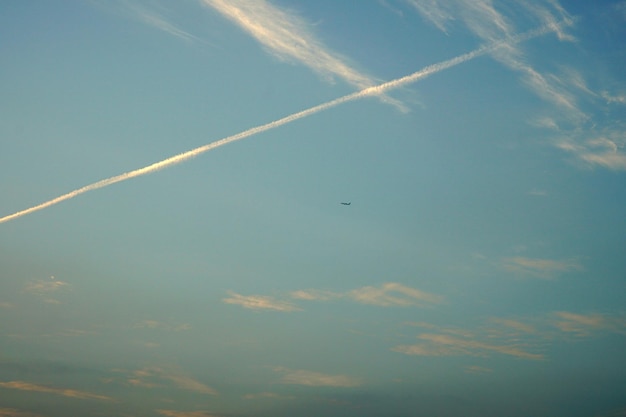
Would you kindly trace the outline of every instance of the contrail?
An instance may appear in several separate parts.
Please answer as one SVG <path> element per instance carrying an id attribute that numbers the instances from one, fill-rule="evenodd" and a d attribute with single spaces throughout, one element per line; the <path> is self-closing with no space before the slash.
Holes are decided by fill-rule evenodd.
<path id="1" fill-rule="evenodd" d="M 460 64 L 493 51 L 501 47 L 522 42 L 552 32 L 560 28 L 553 25 L 547 25 L 537 29 L 507 38 L 501 41 L 482 47 L 448 60 L 433 64 L 409 75 L 355 92 L 259 126 L 254 127 L 244 131 L 165 159 L 147 166 L 99 181 L 85 186 L 30 208 L 0 218 L 0 223 L 7 222 L 23 216 L 49 207 L 87 192 L 101 188 L 136 177 L 143 176 L 180 163 L 219 147 L 292 122 L 329 109 L 344 103 L 360 99 L 369 96 L 379 95 L 396 88 L 412 83 L 436 73 Z"/>

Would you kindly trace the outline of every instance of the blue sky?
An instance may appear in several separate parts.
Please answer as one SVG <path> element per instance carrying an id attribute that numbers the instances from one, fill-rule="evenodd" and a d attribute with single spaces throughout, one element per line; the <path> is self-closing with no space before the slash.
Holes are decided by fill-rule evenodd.
<path id="1" fill-rule="evenodd" d="M 153 1 L 8 1 L 0 7 L 0 359 L 0 417 L 106 416 L 143 417 L 420 416 L 555 416 L 614 417 L 626 415 L 626 255 L 626 75 L 626 2 L 490 1 L 486 0 L 272 1 L 215 0 Z"/>

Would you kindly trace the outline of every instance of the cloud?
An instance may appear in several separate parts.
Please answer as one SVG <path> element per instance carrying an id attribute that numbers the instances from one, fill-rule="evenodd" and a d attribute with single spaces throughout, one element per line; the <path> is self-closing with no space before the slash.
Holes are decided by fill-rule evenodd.
<path id="1" fill-rule="evenodd" d="M 25 290 L 32 293 L 43 294 L 49 293 L 56 292 L 63 289 L 67 289 L 71 286 L 66 282 L 51 279 L 49 280 L 38 280 L 30 283 L 26 285 Z"/>
<path id="2" fill-rule="evenodd" d="M 612 104 L 616 103 L 617 104 L 626 104 L 626 94 L 613 94 L 607 91 L 602 91 L 601 93 L 601 97 L 605 99 L 607 103 Z"/>
<path id="3" fill-rule="evenodd" d="M 284 384 L 289 384 L 311 386 L 344 387 L 344 388 L 360 386 L 363 380 L 345 375 L 331 375 L 305 370 L 293 370 L 281 367 L 278 367 L 273 370 L 283 374 L 281 381 Z"/>
<path id="4" fill-rule="evenodd" d="M 439 296 L 408 287 L 398 283 L 386 283 L 379 287 L 368 286 L 348 292 L 348 296 L 358 303 L 368 304 L 382 306 L 422 306 L 430 304 L 437 304 L 442 302 L 443 298 Z"/>
<path id="5" fill-rule="evenodd" d="M 217 392 L 212 388 L 194 379 L 187 376 L 181 374 L 177 374 L 167 373 L 162 376 L 172 381 L 177 387 L 184 390 L 197 392 L 202 394 L 213 395 L 217 395 Z"/>
<path id="6" fill-rule="evenodd" d="M 297 61 L 303 64 L 319 73 L 329 76 L 336 76 L 361 89 L 369 87 L 375 84 L 373 79 L 356 71 L 346 64 L 342 58 L 328 49 L 312 34 L 306 21 L 296 14 L 276 7 L 264 0 L 251 1 L 241 0 L 202 0 L 203 4 L 212 8 L 236 24 L 259 42 L 271 53 L 280 59 Z"/>
<path id="7" fill-rule="evenodd" d="M 156 320 L 143 320 L 136 323 L 133 327 L 135 328 L 139 328 L 158 329 L 170 331 L 182 331 L 191 329 L 191 325 L 187 323 L 176 324 L 158 321 Z"/>
<path id="8" fill-rule="evenodd" d="M 16 409 L 10 408 L 0 408 L 0 417 L 43 417 L 39 414 L 31 413 L 32 412 L 21 411 Z"/>
<path id="9" fill-rule="evenodd" d="M 173 410 L 157 409 L 156 412 L 162 415 L 169 417 L 217 417 L 217 415 L 206 411 L 177 411 Z"/>
<path id="10" fill-rule="evenodd" d="M 77 390 L 49 387 L 30 383 L 22 381 L 10 381 L 6 382 L 0 382 L 0 387 L 19 390 L 54 394 L 66 397 L 81 399 L 93 399 L 110 401 L 114 400 L 112 398 L 105 396 Z"/>
<path id="11" fill-rule="evenodd" d="M 424 17 L 436 26 L 440 30 L 447 34 L 448 32 L 448 23 L 454 21 L 455 19 L 452 14 L 451 8 L 453 4 L 449 2 L 442 2 L 438 0 L 406 0 L 411 5 Z"/>
<path id="12" fill-rule="evenodd" d="M 217 391 L 207 385 L 188 376 L 182 372 L 175 369 L 167 369 L 160 367 L 145 367 L 134 371 L 118 370 L 113 370 L 116 372 L 127 373 L 124 383 L 137 387 L 150 388 L 163 387 L 168 382 L 178 388 L 187 391 L 195 392 L 207 395 L 218 395 Z"/>
<path id="13" fill-rule="evenodd" d="M 503 259 L 503 267 L 508 270 L 514 272 L 546 279 L 552 278 L 561 273 L 573 271 L 578 271 L 582 269 L 579 263 L 575 260 L 557 260 L 536 258 L 516 257 L 512 257 Z"/>
<path id="14" fill-rule="evenodd" d="M 596 132 L 597 125 L 606 125 L 599 120 L 602 116 L 609 120 L 619 120 L 619 116 L 612 116 L 604 105 L 619 106 L 626 104 L 626 95 L 620 91 L 615 93 L 605 90 L 596 93 L 589 86 L 583 74 L 569 67 L 561 66 L 561 70 L 555 73 L 539 70 L 529 63 L 523 50 L 514 44 L 491 52 L 494 59 L 519 74 L 523 82 L 533 94 L 552 105 L 551 115 L 542 117 L 533 124 L 561 134 L 551 142 L 558 148 L 574 155 L 582 166 L 603 168 L 615 171 L 626 171 L 626 160 L 624 127 L 615 122 L 603 132 Z M 516 2 L 494 2 L 490 0 L 405 0 L 421 15 L 444 33 L 449 34 L 453 25 L 463 25 L 482 41 L 489 42 L 509 36 L 516 31 L 513 21 L 521 21 L 517 17 L 524 16 L 535 22 L 551 29 L 560 41 L 576 41 L 565 29 L 574 26 L 576 20 L 555 0 L 547 0 Z M 622 3 L 614 7 L 614 16 L 623 15 L 624 7 Z M 601 111 L 593 113 L 582 109 L 592 108 L 586 105 L 591 104 Z M 505 11 L 516 19 L 509 19 Z M 598 77 L 597 73 L 588 75 Z"/>
<path id="15" fill-rule="evenodd" d="M 469 366 L 465 367 L 465 372 L 469 373 L 478 374 L 492 373 L 493 371 L 492 369 L 474 365 L 473 366 Z"/>
<path id="16" fill-rule="evenodd" d="M 95 182 L 72 191 L 42 203 L 0 218 L 0 223 L 4 223 L 52 206 L 86 193 L 137 177 L 147 175 L 189 160 L 214 149 L 281 126 L 335 107 L 345 103 L 373 96 L 379 96 L 383 93 L 418 81 L 439 72 L 463 63 L 493 51 L 548 33 L 551 29 L 547 27 L 540 28 L 501 40 L 439 63 L 433 64 L 406 76 L 361 90 L 292 114 L 271 122 L 248 129 L 244 131 L 162 160 L 141 168 Z"/>
<path id="17" fill-rule="evenodd" d="M 44 302 L 51 304 L 62 304 L 59 300 L 50 297 L 51 294 L 60 292 L 71 288 L 70 284 L 66 282 L 54 279 L 52 276 L 51 279 L 45 280 L 41 279 L 30 283 L 25 286 L 25 291 L 42 297 Z"/>
<path id="18" fill-rule="evenodd" d="M 9 309 L 14 307 L 15 306 L 11 303 L 7 302 L 0 302 L 0 308 L 5 309 Z"/>
<path id="19" fill-rule="evenodd" d="M 233 292 L 229 292 L 231 297 L 222 299 L 224 302 L 230 304 L 237 304 L 249 309 L 258 310 L 269 310 L 285 312 L 299 311 L 300 309 L 290 302 L 284 301 L 276 300 L 271 297 L 258 295 L 244 296 Z"/>
<path id="20" fill-rule="evenodd" d="M 290 396 L 286 396 L 271 392 L 259 392 L 261 393 L 247 394 L 242 397 L 247 400 L 268 399 L 293 399 L 296 397 Z"/>
<path id="21" fill-rule="evenodd" d="M 129 14 L 140 21 L 150 26 L 188 42 L 196 41 L 197 42 L 205 43 L 205 41 L 175 25 L 160 13 L 153 9 L 149 9 L 142 6 L 136 2 L 131 2 L 123 1 L 121 4 Z"/>
<path id="22" fill-rule="evenodd" d="M 309 290 L 302 290 L 294 291 L 289 294 L 292 298 L 297 299 L 309 301 L 325 301 L 337 298 L 343 297 L 343 294 L 324 290 L 307 289 Z"/>
<path id="23" fill-rule="evenodd" d="M 544 355 L 528 352 L 515 345 L 498 345 L 465 338 L 461 338 L 443 334 L 424 333 L 417 337 L 424 342 L 412 345 L 398 345 L 391 350 L 409 355 L 432 356 L 459 356 L 463 355 L 476 356 L 488 356 L 489 353 L 498 353 L 504 355 L 513 356 L 521 359 L 538 360 L 544 359 Z"/>
<path id="24" fill-rule="evenodd" d="M 407 0 L 420 14 L 444 32 L 448 33 L 450 24 L 458 22 L 462 24 L 481 40 L 488 43 L 511 36 L 517 30 L 511 20 L 500 11 L 496 6 L 502 6 L 502 10 L 508 10 L 511 14 L 528 16 L 538 24 L 549 28 L 562 41 L 575 41 L 574 37 L 566 33 L 564 29 L 575 24 L 575 19 L 555 1 L 550 0 L 527 2 L 494 2 L 490 0 L 453 0 L 445 2 L 434 0 L 421 1 L 415 0 Z M 572 77 L 573 71 L 569 71 L 569 76 L 558 76 L 540 72 L 527 62 L 524 52 L 514 44 L 492 51 L 493 58 L 512 70 L 519 73 L 523 81 L 530 90 L 545 101 L 553 104 L 568 119 L 574 121 L 585 121 L 588 117 L 578 106 L 573 91 L 585 85 L 583 78 L 578 75 Z"/>
<path id="25" fill-rule="evenodd" d="M 508 319 L 496 318 L 492 318 L 491 321 L 520 332 L 527 333 L 531 334 L 537 332 L 534 326 L 516 320 Z"/>
<path id="26" fill-rule="evenodd" d="M 352 68 L 343 57 L 332 51 L 316 38 L 310 29 L 311 25 L 295 13 L 274 6 L 266 0 L 258 0 L 253 2 L 245 0 L 201 0 L 203 4 L 212 8 L 237 25 L 254 38 L 272 54 L 283 61 L 296 61 L 329 78 L 337 77 L 359 89 L 371 87 L 379 82 L 375 79 Z M 405 113 L 407 108 L 397 100 L 384 96 L 381 91 L 379 94 L 384 102 L 392 104 Z"/>
<path id="27" fill-rule="evenodd" d="M 556 147 L 573 154 L 581 161 L 590 166 L 598 166 L 616 171 L 622 171 L 626 170 L 626 154 L 624 151 L 626 144 L 626 132 L 620 127 L 612 129 L 604 129 L 606 131 L 598 135 L 593 134 L 591 137 L 585 140 L 570 137 L 557 141 Z"/>
<path id="28" fill-rule="evenodd" d="M 626 334 L 626 318 L 622 317 L 614 317 L 597 313 L 587 314 L 580 314 L 569 312 L 562 311 L 554 313 L 557 318 L 553 321 L 553 325 L 563 332 L 568 333 L 573 333 L 577 336 L 582 337 L 587 337 L 596 332 L 608 332 Z"/>
<path id="29" fill-rule="evenodd" d="M 389 307 L 398 306 L 402 307 L 415 306 L 424 306 L 443 302 L 442 297 L 396 283 L 386 283 L 379 287 L 367 286 L 343 293 L 312 289 L 292 291 L 288 295 L 294 299 L 308 301 L 328 301 L 334 299 L 348 299 L 358 303 Z M 227 303 L 241 305 L 246 308 L 257 310 L 269 310 L 289 312 L 294 311 L 300 311 L 301 309 L 289 301 L 277 300 L 271 297 L 258 295 L 246 296 L 230 292 L 231 297 L 222 300 Z"/>

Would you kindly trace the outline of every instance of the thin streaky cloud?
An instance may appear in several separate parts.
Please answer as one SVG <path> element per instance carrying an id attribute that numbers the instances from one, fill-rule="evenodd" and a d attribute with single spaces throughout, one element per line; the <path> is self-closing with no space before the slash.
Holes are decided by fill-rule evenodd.
<path id="1" fill-rule="evenodd" d="M 550 27 L 544 26 L 479 48 L 451 59 L 430 65 L 409 75 L 355 92 L 259 126 L 254 127 L 244 131 L 165 159 L 147 166 L 115 176 L 104 179 L 77 189 L 70 192 L 37 205 L 0 218 L 1 224 L 49 207 L 78 196 L 84 193 L 112 185 L 116 183 L 153 173 L 183 162 L 222 146 L 278 127 L 349 102 L 372 96 L 377 96 L 383 93 L 418 81 L 437 73 L 512 44 L 522 42 L 536 37 L 546 35 L 554 30 Z"/>
<path id="2" fill-rule="evenodd" d="M 78 399 L 93 399 L 109 401 L 113 401 L 113 398 L 106 396 L 72 389 L 58 388 L 39 385 L 21 381 L 9 381 L 5 382 L 0 382 L 0 387 L 10 389 L 43 393 L 48 393 Z"/>
<path id="3" fill-rule="evenodd" d="M 301 309 L 295 306 L 292 302 L 276 300 L 271 297 L 258 295 L 254 295 L 246 296 L 232 292 L 230 292 L 230 297 L 222 299 L 224 303 L 240 305 L 245 308 L 255 310 L 267 310 L 285 312 L 301 311 Z"/>
<path id="4" fill-rule="evenodd" d="M 590 88 L 583 75 L 571 68 L 564 68 L 558 73 L 550 73 L 538 70 L 530 64 L 522 49 L 514 45 L 492 52 L 493 58 L 519 74 L 522 81 L 531 92 L 547 103 L 552 104 L 552 117 L 545 117 L 535 124 L 559 133 L 560 137 L 552 142 L 557 148 L 574 155 L 579 166 L 594 168 L 598 167 L 616 171 L 626 171 L 626 153 L 624 149 L 626 142 L 623 126 L 617 123 L 601 132 L 595 132 L 598 123 L 593 121 L 595 115 L 585 110 L 585 101 L 603 101 L 609 105 L 620 105 L 626 103 L 626 98 L 623 93 L 597 92 Z M 566 28 L 572 26 L 577 22 L 577 18 L 571 15 L 555 0 L 522 0 L 515 2 L 494 2 L 490 0 L 474 0 L 426 1 L 406 0 L 423 16 L 444 32 L 448 33 L 450 24 L 457 21 L 465 25 L 474 35 L 487 42 L 506 36 L 514 31 L 514 27 L 496 7 L 507 8 L 509 13 L 513 13 L 517 10 L 540 24 L 551 27 L 560 41 L 576 42 L 575 37 L 566 32 Z M 600 142 L 598 136 L 608 139 Z M 620 8 L 616 6 L 615 12 L 620 13 Z"/>
<path id="5" fill-rule="evenodd" d="M 276 367 L 275 371 L 282 374 L 281 383 L 286 384 L 313 386 L 340 387 L 347 388 L 360 386 L 363 382 L 361 379 L 345 375 L 332 375 L 306 370 L 294 370 L 282 367 Z"/>
<path id="6" fill-rule="evenodd" d="M 143 320 L 136 322 L 133 326 L 133 328 L 137 328 L 158 329 L 170 331 L 178 331 L 189 330 L 191 329 L 191 325 L 187 323 L 176 324 L 174 323 L 158 321 L 159 320 Z"/>
<path id="7" fill-rule="evenodd" d="M 376 80 L 356 70 L 346 63 L 345 59 L 332 51 L 316 38 L 310 29 L 311 25 L 295 13 L 280 9 L 265 0 L 250 1 L 244 0 L 202 0 L 203 4 L 212 8 L 237 25 L 254 38 L 272 54 L 282 60 L 289 61 L 296 61 L 327 77 L 338 77 L 360 90 L 377 84 Z M 393 104 L 402 111 L 408 111 L 399 101 L 383 96 L 382 100 Z"/>
<path id="8" fill-rule="evenodd" d="M 572 333 L 581 337 L 589 337 L 592 333 L 602 331 L 622 334 L 626 334 L 626 317 L 616 317 L 598 313 L 585 314 L 575 313 L 564 311 L 554 313 L 557 318 L 553 321 L 553 325 L 563 332 L 568 333 Z"/>
<path id="9" fill-rule="evenodd" d="M 361 74 L 352 69 L 330 51 L 309 32 L 307 23 L 300 17 L 295 14 L 277 8 L 265 0 L 259 0 L 254 2 L 238 0 L 202 0 L 203 4 L 212 8 L 236 24 L 252 36 L 278 58 L 285 60 L 293 59 L 302 63 L 320 73 L 338 76 L 361 89 L 371 86 L 373 82 L 371 78 Z"/>
<path id="10" fill-rule="evenodd" d="M 626 170 L 626 130 L 622 121 L 616 121 L 613 125 L 606 128 L 599 132 L 585 132 L 584 134 L 588 136 L 586 139 L 581 139 L 581 133 L 575 133 L 565 138 L 561 137 L 555 141 L 555 146 L 564 151 L 573 154 L 577 159 L 577 161 L 588 167 L 600 167 L 615 171 L 622 171 Z"/>
<path id="11" fill-rule="evenodd" d="M 614 103 L 619 104 L 626 104 L 626 94 L 613 94 L 608 91 L 603 91 L 600 93 L 601 97 L 605 99 L 607 103 L 612 104 Z"/>
<path id="12" fill-rule="evenodd" d="M 475 365 L 471 365 L 473 366 L 469 366 L 465 367 L 465 372 L 475 374 L 479 374 L 492 373 L 493 369 L 488 368 Z"/>
<path id="13" fill-rule="evenodd" d="M 359 303 L 383 306 L 420 306 L 432 304 L 437 304 L 442 302 L 443 298 L 440 296 L 424 292 L 420 290 L 408 287 L 398 283 L 386 283 L 379 287 L 368 286 L 348 292 L 348 296 Z"/>
<path id="14" fill-rule="evenodd" d="M 475 35 L 484 42 L 490 43 L 502 38 L 507 37 L 516 32 L 514 25 L 501 13 L 496 8 L 497 3 L 487 0 L 456 0 L 449 2 L 407 0 L 420 14 L 430 21 L 443 32 L 448 33 L 448 22 L 460 21 Z M 584 120 L 588 117 L 578 107 L 573 94 L 569 91 L 570 85 L 564 83 L 560 78 L 540 73 L 526 61 L 523 51 L 511 43 L 508 47 L 492 51 L 492 57 L 507 67 L 521 74 L 522 80 L 533 92 L 544 100 L 553 103 L 557 108 L 561 109 L 564 115 L 571 120 Z M 551 29 L 561 41 L 574 41 L 573 37 L 564 32 L 564 28 L 571 26 L 575 23 L 575 19 L 568 14 L 556 1 L 538 2 L 520 1 L 515 6 L 520 7 L 542 25 Z"/>
<path id="15" fill-rule="evenodd" d="M 565 260 L 558 260 L 537 258 L 517 257 L 513 257 L 503 259 L 503 267 L 507 270 L 525 275 L 548 279 L 553 278 L 560 274 L 575 271 L 579 271 L 583 269 L 577 260 L 573 259 Z"/>
<path id="16" fill-rule="evenodd" d="M 168 20 L 161 14 L 154 10 L 151 10 L 136 3 L 123 2 L 122 4 L 126 7 L 129 13 L 131 13 L 133 17 L 146 24 L 188 42 L 192 42 L 207 43 L 204 40 L 182 29 Z"/>
<path id="17" fill-rule="evenodd" d="M 26 411 L 22 411 L 17 409 L 11 408 L 0 408 L 0 417 L 44 417 L 40 414 L 38 414 Z"/>
<path id="18" fill-rule="evenodd" d="M 70 284 L 66 282 L 58 280 L 37 280 L 26 285 L 25 290 L 28 292 L 41 294 L 55 292 L 60 290 L 69 288 Z"/>
<path id="19" fill-rule="evenodd" d="M 327 301 L 333 299 L 340 298 L 344 296 L 343 294 L 335 292 L 323 290 L 307 289 L 309 290 L 300 290 L 294 291 L 289 294 L 292 298 L 301 300 L 312 301 Z"/>
<path id="20" fill-rule="evenodd" d="M 179 411 L 175 410 L 157 409 L 156 412 L 164 416 L 169 417 L 217 417 L 217 415 L 206 411 Z"/>
<path id="21" fill-rule="evenodd" d="M 319 290 L 311 289 L 294 291 L 289 294 L 290 298 L 307 301 L 327 301 L 335 299 L 346 299 L 363 304 L 382 306 L 420 306 L 432 304 L 438 304 L 443 301 L 443 297 L 429 293 L 394 282 L 387 282 L 378 287 L 372 286 L 367 286 L 344 292 L 335 292 L 324 290 Z"/>
<path id="22" fill-rule="evenodd" d="M 216 390 L 201 382 L 175 369 L 168 369 L 161 367 L 147 367 L 130 372 L 125 382 L 136 387 L 152 388 L 163 386 L 164 381 L 168 381 L 178 388 L 186 391 L 190 391 L 208 395 L 219 395 Z"/>
<path id="23" fill-rule="evenodd" d="M 497 318 L 492 318 L 491 321 L 495 323 L 499 324 L 517 331 L 532 334 L 536 332 L 536 328 L 533 326 L 522 322 L 517 320 Z"/>
<path id="24" fill-rule="evenodd" d="M 496 353 L 516 357 L 521 359 L 536 360 L 540 360 L 544 359 L 544 355 L 530 352 L 524 350 L 520 347 L 515 345 L 498 345 L 470 339 L 455 337 L 450 335 L 425 333 L 418 336 L 423 342 L 412 345 L 398 345 L 391 350 L 409 355 L 432 356 L 460 356 L 464 355 L 475 356 L 488 356 L 489 353 Z"/>
<path id="25" fill-rule="evenodd" d="M 438 0 L 407 0 L 407 2 L 417 10 L 422 16 L 428 20 L 444 33 L 448 34 L 448 22 L 455 20 L 450 10 L 452 4 L 447 2 L 441 2 Z"/>
<path id="26" fill-rule="evenodd" d="M 279 394 L 272 392 L 261 392 L 259 393 L 252 393 L 244 395 L 242 398 L 248 400 L 273 399 L 292 399 L 296 398 L 292 396 L 287 396 Z"/>

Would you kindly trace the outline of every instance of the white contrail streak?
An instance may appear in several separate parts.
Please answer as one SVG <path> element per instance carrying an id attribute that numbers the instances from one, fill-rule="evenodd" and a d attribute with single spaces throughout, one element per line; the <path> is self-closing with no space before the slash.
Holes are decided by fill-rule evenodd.
<path id="1" fill-rule="evenodd" d="M 282 118 L 244 131 L 165 159 L 147 166 L 99 181 L 85 186 L 30 208 L 0 218 L 0 223 L 7 222 L 23 216 L 46 208 L 84 193 L 104 187 L 136 177 L 146 175 L 185 161 L 216 148 L 289 123 L 329 109 L 344 103 L 360 99 L 369 96 L 379 95 L 391 90 L 406 85 L 490 52 L 504 46 L 517 43 L 555 31 L 559 27 L 546 26 L 490 44 L 448 60 L 428 66 L 409 75 L 358 91 Z"/>

